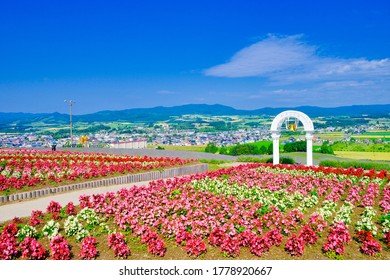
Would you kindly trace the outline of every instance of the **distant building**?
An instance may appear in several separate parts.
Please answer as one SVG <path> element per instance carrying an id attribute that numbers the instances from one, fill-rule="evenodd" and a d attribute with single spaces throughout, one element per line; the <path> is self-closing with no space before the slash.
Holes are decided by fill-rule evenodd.
<path id="1" fill-rule="evenodd" d="M 135 149 L 139 149 L 146 148 L 147 146 L 147 141 L 143 139 L 139 140 L 136 140 L 120 142 L 114 142 L 110 144 L 110 147 L 112 148 L 116 148 Z"/>

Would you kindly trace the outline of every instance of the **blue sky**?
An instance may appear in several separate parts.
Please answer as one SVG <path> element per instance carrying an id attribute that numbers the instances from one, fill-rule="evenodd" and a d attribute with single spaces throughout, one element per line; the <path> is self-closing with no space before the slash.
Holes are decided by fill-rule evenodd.
<path id="1" fill-rule="evenodd" d="M 191 103 L 222 104 L 241 109 L 310 105 L 328 107 L 358 104 L 390 104 L 390 2 L 386 0 L 322 1 L 262 1 L 258 0 L 194 1 L 38 1 L 3 0 L 0 4 L 0 112 L 67 112 L 68 106 L 62 100 L 71 99 L 76 101 L 74 108 L 75 115 L 99 111 L 146 107 L 183 105 Z"/>

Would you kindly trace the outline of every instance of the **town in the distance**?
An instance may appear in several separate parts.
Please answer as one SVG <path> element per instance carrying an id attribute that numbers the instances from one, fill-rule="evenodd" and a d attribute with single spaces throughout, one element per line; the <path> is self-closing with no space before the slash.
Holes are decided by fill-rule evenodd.
<path id="1" fill-rule="evenodd" d="M 161 108 L 150 118 L 132 114 L 128 109 L 128 116 L 114 121 L 115 116 L 106 116 L 106 121 L 96 116 L 96 121 L 91 115 L 88 120 L 82 116 L 73 116 L 71 136 L 70 131 L 69 115 L 54 114 L 57 118 L 49 114 L 38 114 L 26 117 L 22 114 L 18 116 L 14 113 L 3 118 L 0 128 L 0 147 L 5 148 L 19 147 L 24 148 L 49 148 L 54 145 L 58 148 L 76 147 L 81 148 L 127 148 L 132 149 L 145 148 L 205 152 L 209 152 L 230 155 L 255 154 L 253 155 L 272 154 L 270 125 L 278 110 L 269 110 L 269 113 L 245 111 L 239 111 L 226 106 L 216 105 L 188 105 L 188 112 L 183 106 L 176 109 L 178 113 L 174 116 L 175 107 L 169 107 L 166 112 L 161 112 Z M 315 129 L 313 142 L 314 146 L 313 152 L 332 153 L 342 157 L 384 160 L 390 160 L 390 120 L 387 105 L 377 105 L 374 111 L 369 105 L 370 114 L 360 114 L 351 110 L 338 111 L 320 110 L 313 111 L 310 107 L 306 109 L 313 121 Z M 305 140 L 302 124 L 298 121 L 295 130 L 287 124 L 298 120 L 290 119 L 282 127 L 282 133 L 281 142 L 284 152 L 299 152 L 299 145 L 293 145 Z M 216 106 L 225 110 L 215 110 Z M 145 110 L 153 111 L 153 107 Z"/>

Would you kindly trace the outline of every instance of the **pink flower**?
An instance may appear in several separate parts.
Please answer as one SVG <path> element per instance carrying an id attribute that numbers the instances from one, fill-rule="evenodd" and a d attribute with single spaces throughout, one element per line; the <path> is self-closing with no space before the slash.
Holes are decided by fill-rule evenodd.
<path id="1" fill-rule="evenodd" d="M 97 243 L 95 238 L 90 236 L 88 236 L 84 238 L 81 245 L 81 252 L 78 256 L 82 259 L 89 260 L 94 259 L 97 257 L 98 253 L 96 246 L 96 242 Z"/>
<path id="2" fill-rule="evenodd" d="M 166 251 L 166 247 L 164 241 L 159 237 L 157 233 L 150 229 L 147 229 L 141 237 L 141 241 L 142 243 L 146 243 L 148 250 L 151 254 L 157 255 L 162 257 L 164 256 Z"/>
<path id="3" fill-rule="evenodd" d="M 194 238 L 187 241 L 186 246 L 186 250 L 187 254 L 192 255 L 196 257 L 204 253 L 206 253 L 207 249 L 207 247 L 200 237 L 196 238 Z"/>
<path id="4" fill-rule="evenodd" d="M 279 229 L 274 229 L 272 230 L 268 231 L 266 235 L 272 245 L 274 245 L 278 247 L 281 245 L 283 239 L 283 235 L 281 234 L 281 230 Z"/>
<path id="5" fill-rule="evenodd" d="M 113 233 L 108 236 L 108 245 L 112 250 L 113 248 L 115 256 L 122 258 L 126 258 L 132 254 L 126 244 L 125 236 L 121 233 Z"/>
<path id="6" fill-rule="evenodd" d="M 289 238 L 288 239 L 285 248 L 286 251 L 293 256 L 302 256 L 304 251 L 304 241 L 302 237 L 299 237 L 294 234 Z"/>
<path id="7" fill-rule="evenodd" d="M 30 224 L 31 226 L 35 226 L 43 223 L 42 222 L 40 219 L 37 219 L 44 216 L 45 215 L 41 212 L 43 211 L 37 210 L 33 210 L 31 214 L 30 220 Z"/>
<path id="8" fill-rule="evenodd" d="M 9 223 L 11 224 L 6 225 L 3 230 L 0 237 L 0 260 L 9 260 L 14 258 L 18 254 L 18 250 L 17 243 L 15 236 L 16 235 L 18 231 L 17 226 L 13 223 Z"/>
<path id="9" fill-rule="evenodd" d="M 209 239 L 208 237 L 208 242 L 210 245 L 219 246 L 223 243 L 224 239 L 226 239 L 227 235 L 223 229 L 218 227 L 215 227 L 210 234 Z"/>
<path id="10" fill-rule="evenodd" d="M 75 215 L 77 214 L 76 211 L 75 207 L 73 203 L 74 202 L 69 202 L 66 206 L 66 208 L 65 213 L 69 215 Z"/>
<path id="11" fill-rule="evenodd" d="M 167 248 L 166 247 L 164 241 L 160 238 L 156 239 L 154 239 L 147 244 L 147 248 L 150 253 L 155 255 L 163 257 L 165 254 Z"/>
<path id="12" fill-rule="evenodd" d="M 261 256 L 266 252 L 269 250 L 272 245 L 272 241 L 266 236 L 261 236 L 263 237 L 257 236 L 253 238 L 250 243 L 250 252 L 255 255 L 257 256 Z"/>
<path id="13" fill-rule="evenodd" d="M 19 245 L 19 247 L 22 253 L 22 258 L 34 260 L 41 260 L 46 259 L 47 255 L 47 253 L 44 247 L 33 238 L 29 237 L 25 237 L 25 238 Z"/>
<path id="14" fill-rule="evenodd" d="M 257 236 L 257 234 L 249 230 L 246 230 L 244 231 L 238 235 L 238 239 L 240 244 L 240 246 L 247 247 L 249 247 L 253 238 L 254 240 Z"/>
<path id="15" fill-rule="evenodd" d="M 51 252 L 51 256 L 53 260 L 70 260 L 70 249 L 67 240 L 62 236 L 58 235 L 53 238 L 50 243 Z"/>
<path id="16" fill-rule="evenodd" d="M 344 252 L 345 248 L 344 249 L 344 244 L 348 244 L 351 239 L 350 235 L 346 226 L 343 222 L 339 222 L 334 224 L 327 239 L 327 242 L 324 244 L 323 249 L 326 252 L 332 250 L 341 256 Z"/>
<path id="17" fill-rule="evenodd" d="M 235 257 L 239 256 L 240 250 L 240 243 L 238 239 L 238 238 L 235 237 L 233 238 L 229 236 L 226 236 L 224 240 L 222 241 L 221 246 L 221 251 L 230 257 Z"/>
<path id="18" fill-rule="evenodd" d="M 313 229 L 312 230 L 309 226 L 305 225 L 299 233 L 299 238 L 303 238 L 302 239 L 305 245 L 306 244 L 313 244 L 317 241 L 318 237 L 318 236 Z"/>
<path id="19" fill-rule="evenodd" d="M 390 231 L 385 234 L 384 235 L 385 242 L 389 248 L 390 246 Z"/>
<path id="20" fill-rule="evenodd" d="M 58 213 L 60 212 L 62 207 L 61 206 L 58 202 L 52 201 L 51 201 L 48 206 L 46 210 L 48 214 L 49 213 Z"/>
<path id="21" fill-rule="evenodd" d="M 309 227 L 313 229 L 313 231 L 318 232 L 323 232 L 324 228 L 327 227 L 328 224 L 327 223 L 322 216 L 321 216 L 317 213 L 313 213 L 313 214 L 310 218 L 308 224 Z"/>
<path id="22" fill-rule="evenodd" d="M 360 248 L 361 252 L 367 255 L 373 256 L 376 254 L 381 252 L 382 251 L 382 247 L 381 246 L 376 240 L 372 239 L 370 240 L 364 241 L 362 246 Z"/>

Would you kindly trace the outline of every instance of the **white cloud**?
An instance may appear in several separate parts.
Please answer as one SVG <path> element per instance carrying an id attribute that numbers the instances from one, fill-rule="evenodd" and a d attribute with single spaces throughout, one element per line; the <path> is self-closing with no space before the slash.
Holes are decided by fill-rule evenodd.
<path id="1" fill-rule="evenodd" d="M 299 36 L 293 36 L 281 38 L 273 36 L 263 40 L 241 50 L 232 57 L 230 61 L 224 64 L 218 65 L 206 70 L 205 74 L 210 76 L 227 77 L 243 77 L 267 75 L 271 73 L 283 70 L 287 68 L 294 68 L 310 61 L 315 52 L 315 48 L 306 45 L 298 41 Z"/>
<path id="2" fill-rule="evenodd" d="M 239 51 L 226 63 L 212 67 L 204 71 L 205 75 L 209 76 L 234 78 L 237 77 L 264 77 L 270 80 L 290 84 L 311 81 L 325 81 L 349 79 L 372 79 L 388 77 L 390 74 L 390 59 L 386 58 L 377 60 L 370 60 L 363 58 L 350 59 L 320 56 L 317 52 L 317 47 L 303 43 L 301 35 L 283 37 L 271 35 L 265 39 L 254 44 Z"/>

